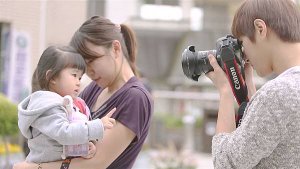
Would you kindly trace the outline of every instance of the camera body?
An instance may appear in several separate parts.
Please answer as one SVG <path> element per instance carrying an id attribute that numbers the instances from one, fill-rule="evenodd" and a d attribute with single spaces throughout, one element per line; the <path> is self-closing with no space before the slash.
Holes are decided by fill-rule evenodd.
<path id="1" fill-rule="evenodd" d="M 243 69 L 244 64 L 243 57 L 242 46 L 240 41 L 232 36 L 233 35 L 227 35 L 227 36 L 219 38 L 216 43 L 216 49 L 212 50 L 202 51 L 197 51 L 195 50 L 195 46 L 188 46 L 188 48 L 183 51 L 182 56 L 182 68 L 185 75 L 189 78 L 193 80 L 198 81 L 198 79 L 201 75 L 203 73 L 205 74 L 213 70 L 213 69 L 209 62 L 208 57 L 209 54 L 213 54 L 215 56 L 218 63 L 223 69 L 225 71 L 224 67 L 224 63 L 234 59 L 237 63 L 239 65 L 240 69 Z M 230 70 L 234 73 L 237 70 Z"/>

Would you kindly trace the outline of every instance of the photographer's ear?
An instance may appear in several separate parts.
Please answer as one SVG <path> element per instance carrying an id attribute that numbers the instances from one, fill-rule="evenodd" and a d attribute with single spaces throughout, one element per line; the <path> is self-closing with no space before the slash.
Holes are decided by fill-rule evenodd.
<path id="1" fill-rule="evenodd" d="M 267 27 L 264 21 L 260 19 L 255 19 L 253 23 L 254 24 L 255 32 L 255 33 L 257 37 L 255 38 L 265 38 L 267 34 Z"/>

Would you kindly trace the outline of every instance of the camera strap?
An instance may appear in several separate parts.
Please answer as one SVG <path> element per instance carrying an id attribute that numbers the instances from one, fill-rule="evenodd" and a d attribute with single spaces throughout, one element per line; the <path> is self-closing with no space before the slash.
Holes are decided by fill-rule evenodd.
<path id="1" fill-rule="evenodd" d="M 235 55 L 234 51 L 233 51 L 229 48 L 225 46 L 225 47 L 222 48 L 221 54 L 221 58 L 223 62 L 223 68 L 229 80 L 231 87 L 233 93 L 237 102 L 242 109 L 242 103 L 246 103 L 249 101 L 248 96 L 247 88 L 246 84 L 244 80 L 244 72 L 243 67 L 238 64 Z M 245 111 L 241 110 L 238 113 L 236 117 L 236 127 L 237 127 L 241 124 L 241 120 Z"/>

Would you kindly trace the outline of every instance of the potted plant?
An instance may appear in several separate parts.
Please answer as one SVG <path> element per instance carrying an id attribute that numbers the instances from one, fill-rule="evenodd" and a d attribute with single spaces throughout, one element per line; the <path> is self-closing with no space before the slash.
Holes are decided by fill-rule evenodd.
<path id="1" fill-rule="evenodd" d="M 8 100 L 4 95 L 0 93 L 0 139 L 2 139 L 4 144 L 5 150 L 4 152 L 5 156 L 5 164 L 6 168 L 9 167 L 10 158 L 9 157 L 9 146 L 8 148 L 9 142 L 9 136 L 12 136 L 18 134 L 19 129 L 18 128 L 18 122 L 17 109 L 17 105 Z"/>

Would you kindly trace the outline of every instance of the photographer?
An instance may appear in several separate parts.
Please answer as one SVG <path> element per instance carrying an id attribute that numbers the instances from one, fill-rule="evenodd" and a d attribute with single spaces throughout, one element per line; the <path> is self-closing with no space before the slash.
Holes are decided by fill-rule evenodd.
<path id="1" fill-rule="evenodd" d="M 236 168 L 240 169 L 255 168 L 300 168 L 300 57 L 300 9 L 290 0 L 246 0 L 241 6 L 235 14 L 232 26 L 232 34 L 242 42 L 246 61 L 245 70 L 246 83 L 248 87 L 248 96 L 250 100 L 246 108 L 241 125 L 237 129 L 235 123 L 234 100 L 230 85 L 224 72 L 217 62 L 214 56 L 209 55 L 209 60 L 214 70 L 206 74 L 212 81 L 220 93 L 220 99 L 218 116 L 216 130 L 216 134 L 213 138 L 212 145 L 212 150 L 213 160 L 215 168 Z M 252 67 L 256 70 L 257 74 L 262 77 L 275 73 L 277 77 L 263 85 L 256 93 L 253 81 L 253 74 Z"/>

